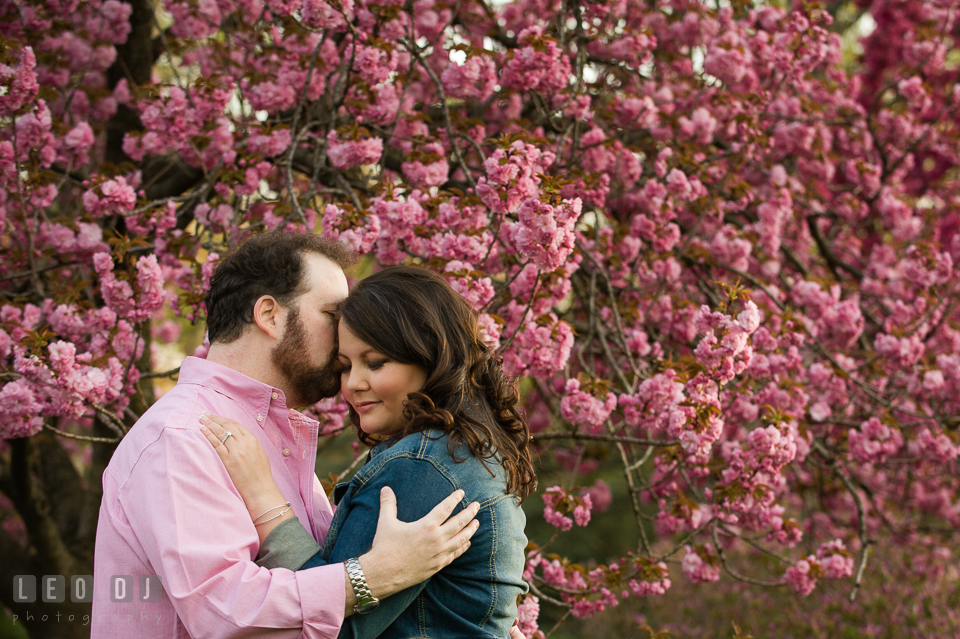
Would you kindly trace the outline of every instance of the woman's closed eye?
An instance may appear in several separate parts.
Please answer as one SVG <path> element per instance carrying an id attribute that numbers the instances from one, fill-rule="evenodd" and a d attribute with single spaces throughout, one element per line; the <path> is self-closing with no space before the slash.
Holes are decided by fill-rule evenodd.
<path id="1" fill-rule="evenodd" d="M 371 370 L 377 370 L 383 367 L 389 360 L 385 359 L 378 359 L 367 362 L 367 367 Z"/>

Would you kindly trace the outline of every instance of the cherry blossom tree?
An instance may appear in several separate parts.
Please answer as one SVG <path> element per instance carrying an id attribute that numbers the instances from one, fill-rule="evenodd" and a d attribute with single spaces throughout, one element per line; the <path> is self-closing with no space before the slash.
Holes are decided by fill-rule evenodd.
<path id="1" fill-rule="evenodd" d="M 255 232 L 283 227 L 337 238 L 379 265 L 418 263 L 442 273 L 478 310 L 486 337 L 520 381 L 536 448 L 569 472 L 568 483 L 542 487 L 543 516 L 560 531 L 590 525 L 592 513 L 610 506 L 610 486 L 584 478 L 598 463 L 619 466 L 641 542 L 631 554 L 573 564 L 536 539 L 526 566 L 532 592 L 521 603 L 521 626 L 533 638 L 541 606 L 558 606 L 584 618 L 637 597 L 669 597 L 672 581 L 748 583 L 811 596 L 821 580 L 845 580 L 854 599 L 878 547 L 902 547 L 915 566 L 937 566 L 956 546 L 960 409 L 960 232 L 960 84 L 956 82 L 959 3 L 946 0 L 862 0 L 783 6 L 692 0 L 516 0 L 496 4 L 475 0 L 3 0 L 0 11 L 0 409 L 3 574 L 90 574 L 103 467 L 115 445 L 154 399 L 155 370 L 150 356 L 156 342 L 175 340 L 181 324 L 203 320 L 203 296 L 216 260 Z M 329 435 L 343 429 L 344 406 L 331 399 L 314 408 Z M 84 629 L 37 625 L 32 637 L 82 635 Z M 591 459 L 587 444 L 609 450 L 603 461 Z"/>

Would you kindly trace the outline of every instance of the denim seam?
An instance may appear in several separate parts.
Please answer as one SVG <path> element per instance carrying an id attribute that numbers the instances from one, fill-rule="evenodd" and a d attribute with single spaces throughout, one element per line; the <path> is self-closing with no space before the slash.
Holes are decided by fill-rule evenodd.
<path id="1" fill-rule="evenodd" d="M 484 629 L 495 609 L 498 598 L 496 565 L 495 556 L 498 545 L 498 528 L 496 520 L 496 509 L 491 507 L 489 510 L 491 521 L 491 526 L 493 541 L 490 553 L 489 565 L 491 577 L 491 594 L 490 605 L 479 625 L 480 629 Z"/>
<path id="2" fill-rule="evenodd" d="M 421 637 L 427 637 L 426 630 L 426 621 L 425 598 L 422 593 L 417 597 L 418 611 L 418 617 L 419 625 L 418 632 Z"/>
<path id="3" fill-rule="evenodd" d="M 507 498 L 513 496 L 507 493 L 502 493 L 502 494 L 494 496 L 480 503 L 481 508 L 491 507 L 497 504 Z"/>

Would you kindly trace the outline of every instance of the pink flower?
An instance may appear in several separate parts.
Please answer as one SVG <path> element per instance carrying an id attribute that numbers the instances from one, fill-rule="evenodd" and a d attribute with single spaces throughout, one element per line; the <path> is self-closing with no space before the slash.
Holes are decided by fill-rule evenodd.
<path id="1" fill-rule="evenodd" d="M 354 5 L 353 0 L 339 0 L 338 4 L 344 13 L 322 0 L 303 0 L 301 11 L 301 16 L 304 22 L 310 26 L 318 28 L 337 30 L 347 27 L 344 18 L 344 14 L 351 20 L 354 16 Z"/>
<path id="2" fill-rule="evenodd" d="M 617 396 L 612 393 L 607 393 L 606 400 L 602 401 L 589 393 L 581 392 L 579 382 L 575 379 L 569 379 L 566 384 L 564 397 L 561 401 L 561 413 L 563 417 L 575 426 L 584 428 L 588 433 L 598 433 L 617 404 Z"/>
<path id="3" fill-rule="evenodd" d="M 265 157 L 274 157 L 286 151 L 290 146 L 292 142 L 292 137 L 289 129 L 282 128 L 274 130 L 268 135 L 261 134 L 251 135 L 247 140 L 248 149 L 253 153 L 261 154 Z"/>
<path id="4" fill-rule="evenodd" d="M 511 225 L 508 230 L 510 238 L 519 250 L 543 270 L 553 270 L 560 267 L 573 251 L 575 243 L 575 226 L 582 210 L 582 203 L 580 199 L 564 200 L 557 206 L 544 203 L 535 198 L 530 198 L 521 205 L 518 212 L 519 223 Z"/>
<path id="5" fill-rule="evenodd" d="M 684 136 L 693 138 L 697 143 L 703 145 L 710 144 L 713 140 L 714 134 L 718 127 L 718 123 L 716 119 L 706 108 L 700 107 L 694 111 L 691 118 L 681 116 L 678 121 L 680 125 L 680 131 Z"/>
<path id="6" fill-rule="evenodd" d="M 813 591 L 816 586 L 816 578 L 811 573 L 811 561 L 815 564 L 812 555 L 805 560 L 801 560 L 786 570 L 783 580 L 797 594 L 806 597 Z"/>
<path id="7" fill-rule="evenodd" d="M 31 436 L 37 433 L 42 429 L 43 421 L 41 414 L 42 407 L 28 382 L 22 378 L 5 384 L 0 390 L 0 437 L 5 439 Z"/>
<path id="8" fill-rule="evenodd" d="M 61 160 L 72 166 L 81 166 L 85 164 L 89 161 L 89 152 L 95 141 L 93 130 L 89 123 L 85 122 L 81 122 L 72 129 L 63 139 L 63 148 Z"/>
<path id="9" fill-rule="evenodd" d="M 547 522 L 563 531 L 569 531 L 575 521 L 578 526 L 585 526 L 590 522 L 592 504 L 589 494 L 576 495 L 568 493 L 562 488 L 557 485 L 546 490 L 542 496 L 545 505 L 544 516 Z M 566 515 L 572 512 L 573 518 Z"/>
<path id="10" fill-rule="evenodd" d="M 919 334 L 914 333 L 907 337 L 900 338 L 880 332 L 875 339 L 874 345 L 878 355 L 885 359 L 884 364 L 891 368 L 903 368 L 911 366 L 919 361 L 926 349 Z"/>
<path id="11" fill-rule="evenodd" d="M 839 538 L 835 540 L 823 543 L 817 552 L 817 559 L 824 573 L 824 576 L 829 579 L 839 579 L 848 577 L 853 574 L 854 562 L 853 556 L 847 551 L 843 542 Z"/>
<path id="12" fill-rule="evenodd" d="M 427 188 L 441 185 L 447 180 L 449 172 L 449 166 L 446 160 L 446 153 L 441 144 L 433 143 L 426 145 L 414 155 L 414 159 L 403 162 L 402 169 L 404 174 L 414 187 Z"/>
<path id="13" fill-rule="evenodd" d="M 327 153 L 332 165 L 337 168 L 342 170 L 364 165 L 374 164 L 379 162 L 383 149 L 383 140 L 377 137 L 357 140 L 340 140 L 336 131 L 331 131 L 327 137 L 328 148 Z"/>
<path id="14" fill-rule="evenodd" d="M 463 64 L 453 63 L 446 67 L 441 76 L 441 80 L 447 97 L 462 98 L 475 98 L 483 101 L 493 93 L 497 80 L 495 63 L 491 58 L 485 55 L 469 56 Z"/>
<path id="15" fill-rule="evenodd" d="M 353 59 L 353 68 L 364 81 L 371 85 L 377 85 L 386 80 L 395 67 L 394 59 L 386 50 L 373 46 L 358 46 Z"/>
<path id="16" fill-rule="evenodd" d="M 129 282 L 116 279 L 112 258 L 108 253 L 97 253 L 94 257 L 94 265 L 101 279 L 101 289 L 106 305 L 120 316 L 134 322 L 144 321 L 163 305 L 166 299 L 166 294 L 163 288 L 164 280 L 162 270 L 159 266 L 155 253 L 139 258 L 137 265 L 137 281 L 140 294 L 135 300 L 133 296 L 134 292 Z M 127 348 L 119 350 L 132 351 L 132 348 Z"/>
<path id="17" fill-rule="evenodd" d="M 136 203 L 136 194 L 133 188 L 122 175 L 114 179 L 107 180 L 95 188 L 91 188 L 83 194 L 83 204 L 87 211 L 94 217 L 98 218 L 106 216 L 117 215 L 131 211 Z"/>
<path id="18" fill-rule="evenodd" d="M 879 418 L 873 417 L 861 424 L 859 431 L 855 430 L 848 431 L 848 440 L 851 456 L 860 463 L 881 463 L 899 451 L 903 444 L 903 438 L 899 431 L 881 422 Z"/>
<path id="19" fill-rule="evenodd" d="M 685 547 L 686 553 L 682 561 L 682 569 L 684 574 L 693 583 L 715 582 L 719 580 L 720 572 L 719 558 L 715 557 L 713 549 L 710 543 L 700 547 L 694 548 L 690 546 Z"/>
<path id="20" fill-rule="evenodd" d="M 523 91 L 538 91 L 546 95 L 557 92 L 566 86 L 571 72 L 570 62 L 562 50 L 552 38 L 541 38 L 541 27 L 530 27 L 522 31 L 518 37 L 518 42 L 530 42 L 526 46 L 513 50 L 501 74 L 501 83 L 505 88 Z"/>
<path id="21" fill-rule="evenodd" d="M 561 321 L 551 312 L 544 319 L 548 321 L 543 325 L 535 321 L 527 321 L 518 329 L 510 350 L 504 353 L 504 367 L 510 375 L 517 375 L 523 372 L 536 377 L 546 377 L 563 368 L 568 360 L 575 338 L 570 326 L 565 322 Z"/>
<path id="22" fill-rule="evenodd" d="M 0 64 L 0 86 L 7 90 L 0 92 L 0 115 L 9 117 L 36 98 L 39 89 L 39 85 L 35 71 L 36 59 L 32 48 L 28 46 L 22 49 L 19 54 L 19 61 L 15 67 Z"/>
<path id="23" fill-rule="evenodd" d="M 540 611 L 539 600 L 535 595 L 526 595 L 517 608 L 518 629 L 528 638 L 532 639 L 539 630 L 538 621 Z"/>

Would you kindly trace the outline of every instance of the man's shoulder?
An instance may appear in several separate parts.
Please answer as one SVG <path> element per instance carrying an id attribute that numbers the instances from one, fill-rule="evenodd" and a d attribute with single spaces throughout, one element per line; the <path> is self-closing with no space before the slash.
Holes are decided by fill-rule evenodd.
<path id="1" fill-rule="evenodd" d="M 122 487 L 126 479 L 141 460 L 145 452 L 158 441 L 169 428 L 183 429 L 188 427 L 188 417 L 197 412 L 196 407 L 199 403 L 202 387 L 194 385 L 178 384 L 155 402 L 138 420 L 124 436 L 111 458 L 107 470 Z"/>

